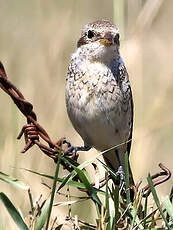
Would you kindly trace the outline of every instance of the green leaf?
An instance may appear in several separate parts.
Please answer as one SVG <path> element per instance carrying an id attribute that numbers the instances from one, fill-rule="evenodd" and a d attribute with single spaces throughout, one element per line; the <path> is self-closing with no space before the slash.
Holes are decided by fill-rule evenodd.
<path id="1" fill-rule="evenodd" d="M 71 180 L 71 178 L 73 178 L 77 173 L 74 171 L 71 173 L 66 177 L 64 178 L 57 178 L 57 182 L 61 182 L 61 184 L 57 191 L 59 191 L 64 185 L 68 185 L 82 189 L 84 189 L 87 187 L 84 184 L 84 183 L 79 182 Z M 36 171 L 24 168 L 21 168 L 21 169 L 34 174 L 50 179 L 54 180 L 54 176 L 52 176 L 42 173 L 36 172 Z M 105 195 L 105 192 L 101 190 L 94 188 L 96 192 L 98 192 L 104 195 Z"/>
<path id="2" fill-rule="evenodd" d="M 97 159 L 102 165 L 106 170 L 107 171 L 109 172 L 112 177 L 115 181 L 118 180 L 118 177 L 116 173 L 112 168 L 107 165 L 102 161 L 99 159 Z"/>
<path id="3" fill-rule="evenodd" d="M 21 230 L 29 230 L 27 226 L 24 222 L 20 214 L 12 203 L 5 194 L 1 192 L 0 194 L 0 198 L 5 206 L 10 215 L 14 221 Z"/>
<path id="4" fill-rule="evenodd" d="M 111 230 L 111 222 L 112 218 L 110 216 L 110 211 L 109 200 L 110 194 L 109 194 L 108 179 L 108 173 L 107 171 L 105 176 L 106 182 L 106 187 L 105 202 L 106 217 L 107 227 L 106 225 L 106 230 Z"/>
<path id="5" fill-rule="evenodd" d="M 81 181 L 83 182 L 87 189 L 89 194 L 95 202 L 99 205 L 101 205 L 101 202 L 99 198 L 96 193 L 95 189 L 93 187 L 90 183 L 87 177 L 83 171 L 84 170 L 81 170 L 77 167 L 74 168 L 74 169 L 77 173 Z"/>
<path id="6" fill-rule="evenodd" d="M 173 206 L 168 196 L 167 196 L 163 198 L 163 202 L 166 209 L 169 215 L 172 219 L 173 221 Z"/>
<path id="7" fill-rule="evenodd" d="M 74 170 L 65 178 L 64 178 L 59 188 L 58 187 L 58 192 L 63 187 L 72 181 L 72 180 L 76 175 L 77 174 L 75 170 Z M 69 159 L 64 157 L 61 158 L 67 163 L 71 165 L 74 169 L 77 168 L 81 170 L 87 165 L 90 163 L 87 161 L 84 162 L 76 167 L 74 163 L 73 165 L 70 160 L 69 162 Z M 88 178 L 88 175 L 87 176 Z"/>
<path id="8" fill-rule="evenodd" d="M 48 215 L 47 219 L 46 228 L 44 229 L 48 230 L 49 226 L 50 219 L 53 205 L 54 198 L 56 189 L 56 185 L 59 172 L 61 159 L 61 154 L 63 153 L 59 152 L 58 159 L 56 167 L 54 179 L 51 193 L 50 203 L 48 209 L 49 209 L 48 211 Z"/>
<path id="9" fill-rule="evenodd" d="M 0 172 L 0 180 L 1 180 L 14 186 L 23 190 L 28 190 L 29 188 L 29 186 L 25 184 L 21 181 L 13 177 L 2 172 Z"/>
<path id="10" fill-rule="evenodd" d="M 119 187 L 115 186 L 117 187 L 112 186 L 113 199 L 114 203 L 115 215 L 113 223 L 113 228 L 111 229 L 117 229 L 115 230 L 119 229 L 117 227 L 117 223 L 119 216 L 119 202 L 120 204 L 119 197 Z"/>
<path id="11" fill-rule="evenodd" d="M 144 208 L 144 219 L 147 215 L 147 211 L 148 203 L 148 197 L 146 195 L 145 199 Z M 144 230 L 146 227 L 146 218 L 144 221 Z"/>
<path id="12" fill-rule="evenodd" d="M 147 178 L 147 180 L 150 186 L 153 197 L 157 206 L 164 221 L 168 229 L 171 230 L 166 218 L 163 211 L 158 198 L 157 194 L 152 182 L 152 177 L 151 179 L 150 173 Z"/>
<path id="13" fill-rule="evenodd" d="M 42 209 L 41 215 L 40 216 L 37 222 L 36 229 L 37 230 L 41 230 L 43 227 L 46 221 L 47 215 L 49 208 L 50 202 L 50 198 L 48 199 L 47 200 L 44 205 Z"/>
<path id="14" fill-rule="evenodd" d="M 24 168 L 19 168 L 21 169 L 34 174 L 47 178 L 50 179 L 52 179 L 53 181 L 54 177 L 46 174 L 37 172 L 33 170 Z M 61 181 L 60 180 L 60 182 L 61 182 Z"/>
<path id="15" fill-rule="evenodd" d="M 72 180 L 72 178 L 77 174 L 73 171 L 70 173 L 69 173 L 67 177 L 63 179 L 63 180 L 57 191 L 61 191 L 59 190 L 62 189 L 64 186 L 69 184 Z"/>
<path id="16" fill-rule="evenodd" d="M 72 180 L 76 175 L 77 174 L 75 170 L 73 171 L 65 178 L 64 179 L 61 184 L 57 191 L 58 191 L 64 187 L 66 185 L 70 184 Z M 76 167 L 76 166 L 71 164 L 71 162 L 70 162 L 65 158 L 63 158 L 64 162 L 65 160 L 67 164 L 68 162 L 74 169 L 79 168 L 77 169 L 82 170 L 87 163 L 88 165 L 88 161 L 86 164 L 86 161 Z M 89 181 L 89 177 L 86 171 L 85 172 L 86 176 L 88 179 Z"/>
<path id="17" fill-rule="evenodd" d="M 139 195 L 138 200 L 137 207 L 136 209 L 133 205 L 131 209 L 131 214 L 133 217 L 132 221 L 131 222 L 131 226 L 130 230 L 133 229 L 134 229 L 135 222 L 139 227 L 139 229 L 144 229 L 144 228 L 140 222 L 138 215 L 139 212 L 138 211 L 141 206 L 142 198 L 142 194 L 140 193 L 138 193 L 138 197 Z"/>
<path id="18" fill-rule="evenodd" d="M 57 182 L 63 182 L 63 184 L 65 180 L 65 184 L 75 187 L 81 188 L 85 188 L 85 185 L 82 183 L 75 181 L 71 180 L 67 182 L 67 178 L 68 176 L 69 178 L 70 173 L 67 177 L 64 178 L 57 178 Z M 50 179 L 54 180 L 54 176 L 46 175 L 48 174 L 41 173 L 28 169 L 22 168 L 22 170 L 24 170 L 40 176 Z"/>

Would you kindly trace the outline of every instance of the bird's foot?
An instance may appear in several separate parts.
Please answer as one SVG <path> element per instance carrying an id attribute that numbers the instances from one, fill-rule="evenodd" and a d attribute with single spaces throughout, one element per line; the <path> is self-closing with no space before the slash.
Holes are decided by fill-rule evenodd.
<path id="1" fill-rule="evenodd" d="M 125 184 L 125 174 L 122 166 L 119 166 L 118 171 L 117 170 L 116 174 L 120 179 L 120 185 L 119 183 L 120 192 L 122 190 Z"/>
<path id="2" fill-rule="evenodd" d="M 72 144 L 68 141 L 66 139 L 64 143 L 66 143 L 68 148 L 64 151 L 64 155 L 65 155 L 73 159 L 73 160 L 77 160 L 77 159 L 79 155 L 77 152 L 80 151 L 87 151 L 91 149 L 91 147 L 87 145 L 81 146 L 76 146 L 70 145 Z"/>
<path id="3" fill-rule="evenodd" d="M 66 148 L 68 149 L 64 151 L 64 155 L 69 157 L 75 160 L 77 160 L 78 156 L 79 156 L 77 152 L 78 152 L 78 147 L 72 146 L 68 147 L 70 148 Z"/>

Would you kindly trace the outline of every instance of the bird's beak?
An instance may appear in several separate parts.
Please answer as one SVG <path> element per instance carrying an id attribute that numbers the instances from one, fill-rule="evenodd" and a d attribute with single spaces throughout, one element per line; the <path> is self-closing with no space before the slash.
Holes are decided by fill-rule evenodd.
<path id="1" fill-rule="evenodd" d="M 99 39 L 100 44 L 104 45 L 105 47 L 109 47 L 114 44 L 113 35 L 109 32 L 110 33 L 106 33 L 103 37 Z"/>

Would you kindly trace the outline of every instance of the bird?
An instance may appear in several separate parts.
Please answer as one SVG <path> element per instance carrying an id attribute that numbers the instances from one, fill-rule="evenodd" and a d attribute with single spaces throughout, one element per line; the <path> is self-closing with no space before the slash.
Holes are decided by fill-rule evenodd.
<path id="1" fill-rule="evenodd" d="M 120 180 L 124 181 L 125 179 L 124 171 L 125 163 L 125 155 L 126 151 L 130 154 L 133 126 L 133 100 L 131 87 L 128 73 L 123 60 L 120 54 L 120 33 L 118 27 L 107 19 L 100 19 L 84 26 L 82 30 L 81 35 L 77 43 L 77 47 L 74 53 L 72 54 L 67 72 L 65 96 L 67 112 L 69 118 L 74 128 L 84 141 L 84 146 L 79 146 L 77 147 L 71 146 L 68 151 L 72 151 L 76 153 L 78 151 L 89 151 L 92 147 L 99 151 L 104 151 L 103 156 L 106 165 L 119 175 L 120 175 Z M 129 164 L 130 185 L 134 185 L 133 175 Z M 105 150 L 115 147 L 109 151 Z"/>

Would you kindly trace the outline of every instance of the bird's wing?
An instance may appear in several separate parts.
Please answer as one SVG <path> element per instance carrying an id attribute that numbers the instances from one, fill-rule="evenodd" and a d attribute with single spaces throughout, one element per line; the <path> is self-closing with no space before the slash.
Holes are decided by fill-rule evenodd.
<path id="1" fill-rule="evenodd" d="M 121 57 L 119 57 L 119 58 L 116 62 L 114 66 L 114 75 L 118 83 L 121 84 L 125 81 L 129 82 L 129 78 L 127 70 L 123 61 Z M 128 139 L 127 148 L 128 155 L 130 154 L 132 134 L 133 130 L 133 102 L 132 91 L 130 86 L 130 82 L 128 85 L 128 89 L 130 90 L 129 95 L 130 95 L 130 99 L 128 100 L 130 100 L 131 110 L 131 125 L 130 134 Z"/>
<path id="2" fill-rule="evenodd" d="M 131 128 L 129 137 L 127 145 L 127 150 L 129 156 L 130 154 L 131 144 L 132 140 L 133 126 L 133 121 L 134 107 L 133 100 L 132 96 L 131 96 L 130 102 L 131 104 Z M 132 91 L 131 94 L 132 95 L 132 93 Z M 130 90 L 131 91 L 131 88 Z"/>

